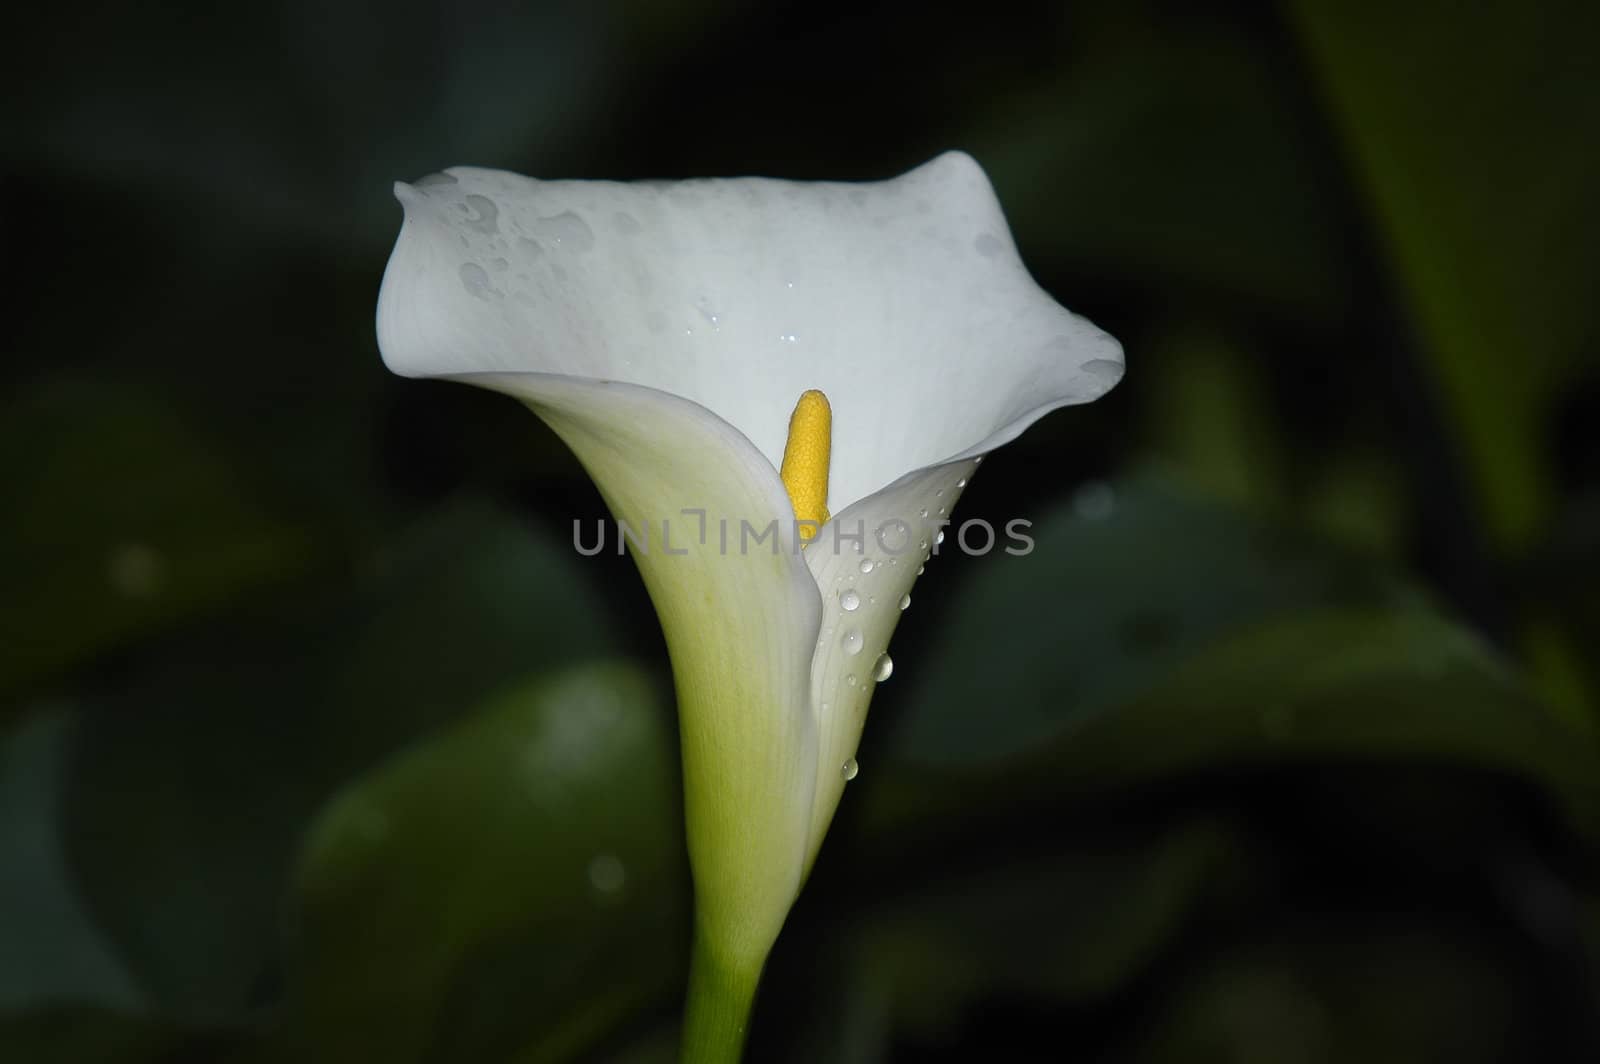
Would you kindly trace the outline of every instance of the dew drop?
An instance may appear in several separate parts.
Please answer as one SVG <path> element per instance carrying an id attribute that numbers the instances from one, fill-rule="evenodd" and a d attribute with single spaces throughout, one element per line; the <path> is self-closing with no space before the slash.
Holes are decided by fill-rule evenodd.
<path id="1" fill-rule="evenodd" d="M 590 250 L 594 245 L 594 235 L 588 224 L 573 211 L 567 211 L 556 215 L 538 219 L 533 228 L 535 236 L 560 245 L 564 250 L 583 252 Z"/>
<path id="2" fill-rule="evenodd" d="M 872 559 L 863 559 L 859 564 L 859 571 L 865 575 L 873 571 L 875 564 Z"/>
<path id="3" fill-rule="evenodd" d="M 945 534 L 943 530 L 940 530 L 936 535 L 934 542 L 936 546 L 938 545 L 942 545 L 945 539 Z"/>
<path id="4" fill-rule="evenodd" d="M 485 301 L 491 301 L 498 293 L 493 289 L 487 272 L 478 263 L 468 262 L 462 264 L 459 269 L 459 275 L 464 288 L 470 295 Z"/>
<path id="5" fill-rule="evenodd" d="M 859 771 L 859 767 L 856 759 L 850 758 L 844 762 L 841 768 L 841 778 L 847 782 L 855 779 Z"/>
<path id="6" fill-rule="evenodd" d="M 468 194 L 465 198 L 465 203 L 472 213 L 464 223 L 470 228 L 485 234 L 495 234 L 498 230 L 498 207 L 490 198 L 477 194 Z"/>
<path id="7" fill-rule="evenodd" d="M 899 609 L 903 611 L 909 607 L 911 600 L 911 596 L 907 593 L 902 596 L 899 603 Z"/>
<path id="8" fill-rule="evenodd" d="M 924 574 L 925 570 L 925 565 L 919 565 L 916 574 L 919 576 Z"/>
<path id="9" fill-rule="evenodd" d="M 850 687 L 854 688 L 857 684 L 857 679 L 854 673 L 846 675 L 846 684 Z"/>
<path id="10" fill-rule="evenodd" d="M 893 663 L 889 654 L 885 652 L 876 659 L 873 670 L 873 676 L 876 681 L 883 682 L 890 678 L 893 672 Z"/>
<path id="11" fill-rule="evenodd" d="M 919 516 L 924 519 L 927 519 L 929 516 L 929 510 L 926 508 L 921 508 L 919 511 Z"/>
<path id="12" fill-rule="evenodd" d="M 1093 359 L 1082 365 L 1084 371 L 1106 383 L 1107 387 L 1115 384 L 1122 378 L 1124 368 L 1122 361 L 1103 359 Z"/>
<path id="13" fill-rule="evenodd" d="M 859 630 L 853 628 L 846 631 L 841 638 L 841 646 L 845 653 L 849 655 L 859 654 L 863 645 L 863 638 Z"/>
<path id="14" fill-rule="evenodd" d="M 959 479 L 956 485 L 957 489 L 964 489 L 968 482 L 965 478 L 961 478 L 963 479 Z"/>
<path id="15" fill-rule="evenodd" d="M 848 589 L 840 593 L 840 604 L 842 609 L 848 612 L 855 611 L 860 605 L 860 598 L 857 592 L 852 589 Z"/>

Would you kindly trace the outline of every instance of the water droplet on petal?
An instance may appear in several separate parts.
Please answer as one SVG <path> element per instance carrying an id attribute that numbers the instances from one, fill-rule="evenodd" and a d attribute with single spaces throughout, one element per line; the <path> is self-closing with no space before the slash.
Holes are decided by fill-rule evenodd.
<path id="1" fill-rule="evenodd" d="M 853 655 L 860 653 L 863 645 L 863 638 L 859 629 L 848 629 L 841 638 L 841 646 L 846 654 Z"/>
<path id="2" fill-rule="evenodd" d="M 856 759 L 850 758 L 844 762 L 841 768 L 841 778 L 847 782 L 853 780 L 858 775 L 859 767 Z"/>
<path id="3" fill-rule="evenodd" d="M 959 479 L 956 485 L 957 489 L 964 489 L 968 482 L 965 478 L 961 478 L 963 479 Z"/>
<path id="4" fill-rule="evenodd" d="M 533 226 L 534 235 L 542 240 L 560 245 L 565 251 L 585 252 L 594 247 L 594 235 L 587 223 L 574 212 L 566 211 L 556 215 L 538 219 Z"/>
<path id="5" fill-rule="evenodd" d="M 1083 364 L 1082 369 L 1088 374 L 1101 380 L 1109 387 L 1117 383 L 1123 375 L 1124 367 L 1121 360 L 1093 359 Z"/>
<path id="6" fill-rule="evenodd" d="M 919 516 L 924 519 L 929 518 L 929 511 L 926 507 L 919 509 Z"/>
<path id="7" fill-rule="evenodd" d="M 857 592 L 852 589 L 847 589 L 839 595 L 841 608 L 847 612 L 854 611 L 860 606 L 860 598 Z"/>
<path id="8" fill-rule="evenodd" d="M 924 574 L 925 570 L 925 565 L 919 565 L 916 574 L 919 576 Z"/>
<path id="9" fill-rule="evenodd" d="M 911 600 L 911 596 L 907 593 L 902 596 L 899 603 L 899 609 L 903 611 L 909 607 Z"/>
<path id="10" fill-rule="evenodd" d="M 934 541 L 935 545 L 942 545 L 945 539 L 945 534 L 943 530 L 941 530 L 937 533 Z"/>
<path id="11" fill-rule="evenodd" d="M 881 682 L 889 679 L 893 672 L 893 662 L 888 653 L 882 653 L 877 659 L 874 665 L 873 676 L 876 681 Z"/>
<path id="12" fill-rule="evenodd" d="M 482 300 L 491 301 L 499 294 L 492 286 L 488 273 L 478 263 L 468 262 L 462 264 L 459 269 L 459 275 L 464 288 L 470 295 Z"/>
<path id="13" fill-rule="evenodd" d="M 866 574 L 873 571 L 875 564 L 872 559 L 863 559 L 859 564 L 859 569 L 861 573 Z"/>
<path id="14" fill-rule="evenodd" d="M 850 687 L 855 687 L 857 683 L 857 677 L 853 674 L 846 674 L 846 684 Z"/>
<path id="15" fill-rule="evenodd" d="M 498 231 L 498 207 L 490 198 L 477 194 L 468 194 L 465 198 L 466 205 L 473 213 L 464 223 L 468 227 L 485 234 L 492 234 Z"/>

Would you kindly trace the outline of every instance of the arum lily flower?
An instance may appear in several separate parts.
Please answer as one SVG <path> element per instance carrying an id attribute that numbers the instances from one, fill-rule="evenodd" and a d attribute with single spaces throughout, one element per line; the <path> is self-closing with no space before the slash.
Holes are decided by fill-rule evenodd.
<path id="1" fill-rule="evenodd" d="M 406 216 L 380 291 L 376 329 L 386 365 L 403 376 L 453 378 L 521 399 L 570 446 L 635 544 L 632 551 L 664 629 L 679 703 L 688 841 L 698 912 L 685 1047 L 694 1059 L 736 1059 L 759 971 L 809 870 L 849 779 L 872 692 L 890 674 L 889 638 L 961 492 L 983 457 L 1053 409 L 1098 398 L 1123 374 L 1119 344 L 1048 297 L 1022 266 L 990 183 L 970 156 L 950 152 L 892 181 L 856 184 L 739 179 L 652 183 L 535 180 L 505 172 L 461 167 L 395 189 Z"/>

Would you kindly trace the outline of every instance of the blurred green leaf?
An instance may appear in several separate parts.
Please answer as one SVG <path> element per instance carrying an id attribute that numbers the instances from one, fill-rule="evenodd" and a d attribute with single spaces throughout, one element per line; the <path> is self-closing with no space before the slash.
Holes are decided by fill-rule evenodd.
<path id="1" fill-rule="evenodd" d="M 0 898 L 0 1013 L 74 1002 L 95 1002 L 132 1010 L 144 1004 L 129 975 L 86 912 L 62 848 L 60 787 L 72 721 L 63 706 L 38 712 L 0 741 Z M 5 1043 L 0 1039 L 0 1059 L 12 1059 L 3 1050 Z"/>
<path id="2" fill-rule="evenodd" d="M 1064 1000 L 1109 994 L 1148 965 L 1153 954 L 1170 939 L 1192 907 L 1204 882 L 1229 854 L 1229 840 L 1218 824 L 1189 819 L 1113 839 L 1078 838 L 1043 857 L 1004 857 L 959 871 L 865 914 L 855 935 L 861 947 L 853 962 L 867 966 L 890 988 L 900 1023 L 935 1042 L 970 1002 L 989 995 Z"/>
<path id="3" fill-rule="evenodd" d="M 1592 836 L 1600 829 L 1600 777 L 1591 740 L 1553 715 L 1477 640 L 1451 624 L 1422 612 L 1324 610 L 1244 630 L 1193 656 L 1136 696 L 1069 716 L 1070 725 L 1053 746 L 1001 764 L 969 765 L 958 773 L 925 770 L 886 795 L 876 812 L 878 830 L 929 817 L 931 804 L 966 814 L 998 804 L 1119 790 L 1209 768 L 1343 758 L 1459 764 L 1510 775 L 1537 787 L 1571 826 Z"/>
<path id="4" fill-rule="evenodd" d="M 1092 482 L 1081 487 L 1070 504 L 1048 511 L 1028 531 L 1035 543 L 1024 557 L 993 553 L 961 564 L 982 571 L 935 606 L 941 613 L 934 643 L 897 675 L 886 695 L 888 742 L 896 759 L 931 765 L 961 765 L 1018 755 L 1048 743 L 1089 717 L 1145 693 L 1172 669 L 1234 630 L 1331 606 L 1403 605 L 1416 600 L 1390 572 L 1364 558 L 1215 502 L 1161 474 L 1146 474 L 1115 482 Z"/>
<path id="5" fill-rule="evenodd" d="M 250 229 L 256 246 L 294 241 L 340 255 L 381 247 L 399 221 L 387 191 L 393 182 L 469 160 L 485 165 L 507 165 L 539 146 L 547 157 L 573 138 L 606 95 L 599 90 L 627 60 L 605 11 L 570 2 L 494 8 L 443 20 L 427 8 L 400 7 L 382 12 L 357 6 L 332 11 L 294 0 L 283 5 L 243 11 L 152 11 L 138 17 L 112 6 L 75 38 L 78 72 L 93 71 L 101 91 L 88 91 L 63 63 L 32 65 L 33 102 L 0 101 L 9 134 L 0 145 L 8 170 L 45 166 L 67 176 L 112 174 L 170 200 L 185 237 L 213 238 L 231 254 L 238 248 L 226 238 Z M 350 40 L 382 40 L 382 45 L 351 54 Z M 47 32 L 39 49 L 54 44 Z"/>
<path id="6" fill-rule="evenodd" d="M 1541 429 L 1568 368 L 1592 349 L 1597 322 L 1592 280 L 1600 273 L 1600 214 L 1593 191 L 1600 183 L 1600 154 L 1594 152 L 1592 131 L 1600 127 L 1600 94 L 1594 93 L 1591 48 L 1594 8 L 1581 3 L 1498 5 L 1350 3 L 1332 4 L 1302 0 L 1290 6 L 1311 64 L 1391 255 L 1393 279 L 1410 307 L 1473 472 L 1492 529 L 1505 546 L 1522 549 L 1549 514 L 1551 488 Z"/>
<path id="7" fill-rule="evenodd" d="M 66 785 L 66 841 L 71 864 L 90 908 L 142 986 L 157 1003 L 183 1018 L 220 1019 L 273 1000 L 281 906 L 297 841 L 317 809 L 338 787 L 390 754 L 471 713 L 496 692 L 549 669 L 611 653 L 614 641 L 603 610 L 569 551 L 496 509 L 465 504 L 417 529 L 375 560 L 349 587 L 269 604 L 173 642 L 126 675 L 119 690 L 88 701 L 73 732 Z"/>
<path id="8" fill-rule="evenodd" d="M 1512 973 L 1496 969 L 1500 958 L 1485 946 L 1482 929 L 1449 928 L 1448 922 L 1411 916 L 1402 926 L 1386 921 L 1302 922 L 1266 937 L 1231 945 L 1202 960 L 1137 1034 L 1130 1061 L 1227 1061 L 1242 1064 L 1327 1064 L 1357 1060 L 1383 1064 L 1447 1064 L 1504 1061 L 1507 1046 L 1539 1044 L 1538 1032 L 1514 1030 L 1516 1012 L 1529 1007 L 1527 984 L 1519 985 Z M 1548 1038 L 1544 1045 L 1555 1052 L 1560 1039 Z"/>
<path id="9" fill-rule="evenodd" d="M 516 688 L 469 721 L 349 786 L 319 819 L 302 856 L 293 924 L 296 947 L 290 970 L 292 1023 L 301 1059 L 412 1061 L 559 1060 L 579 1049 L 633 1009 L 670 991 L 682 978 L 688 935 L 688 896 L 670 715 L 657 690 L 636 669 L 598 665 Z"/>
<path id="10" fill-rule="evenodd" d="M 0 529 L 0 555 L 13 560 L 0 606 L 0 708 L 18 686 L 133 637 L 147 635 L 178 620 L 208 612 L 247 589 L 303 571 L 319 550 L 309 530 L 256 490 L 214 442 L 195 433 L 156 398 L 114 381 L 63 378 L 39 385 L 10 404 L 0 420 L 0 506 L 10 517 Z"/>
<path id="11" fill-rule="evenodd" d="M 929 820 L 935 808 L 966 813 L 1047 795 L 1079 795 L 1134 786 L 1166 776 L 1226 765 L 1324 757 L 1407 758 L 1473 765 L 1515 775 L 1537 785 L 1582 828 L 1599 828 L 1600 778 L 1594 744 L 1550 713 L 1485 644 L 1435 614 L 1380 568 L 1180 494 L 1148 478 L 1114 487 L 1094 484 L 1081 493 L 1073 514 L 1058 512 L 1037 523 L 1031 555 L 985 559 L 987 572 L 952 595 L 934 647 L 905 676 L 882 747 L 892 785 L 873 791 L 875 830 Z"/>
<path id="12" fill-rule="evenodd" d="M 1532 600 L 1548 604 L 1553 612 L 1576 637 L 1578 645 L 1587 649 L 1578 662 L 1589 690 L 1600 691 L 1600 581 L 1585 578 L 1595 570 L 1596 560 L 1600 558 L 1600 488 L 1572 500 L 1556 522 L 1550 537 L 1528 567 L 1519 583 L 1525 595 Z"/>
<path id="13" fill-rule="evenodd" d="M 139 1018 L 96 1009 L 62 1007 L 0 1017 L 0 1058 L 20 1064 L 173 1064 L 185 1060 L 222 1060 L 206 1042 L 174 1029 Z"/>
<path id="14" fill-rule="evenodd" d="M 1216 332 L 1191 327 L 1166 333 L 1147 344 L 1149 363 L 1160 368 L 1148 385 L 1152 397 L 1141 426 L 1151 454 L 1167 468 L 1180 472 L 1185 482 L 1205 491 L 1210 496 L 1268 511 L 1281 507 L 1288 494 L 1290 447 L 1262 373 L 1262 365 Z"/>

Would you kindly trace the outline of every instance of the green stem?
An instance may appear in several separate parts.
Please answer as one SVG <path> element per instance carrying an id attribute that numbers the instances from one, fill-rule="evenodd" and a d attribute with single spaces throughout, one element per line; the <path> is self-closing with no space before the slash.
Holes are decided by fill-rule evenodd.
<path id="1" fill-rule="evenodd" d="M 683 1033 L 682 1064 L 736 1064 L 740 1061 L 760 973 L 760 964 L 751 969 L 728 964 L 721 960 L 707 946 L 703 936 L 697 934 L 691 963 Z"/>

